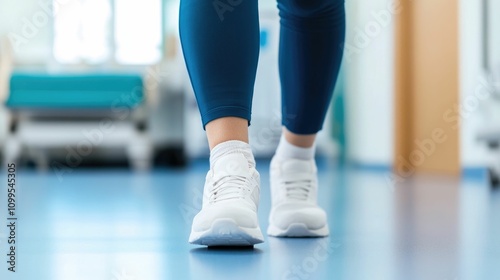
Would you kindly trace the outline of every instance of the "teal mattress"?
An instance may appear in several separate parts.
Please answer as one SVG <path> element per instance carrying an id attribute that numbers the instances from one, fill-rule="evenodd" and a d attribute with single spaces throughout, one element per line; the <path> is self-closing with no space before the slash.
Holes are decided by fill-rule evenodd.
<path id="1" fill-rule="evenodd" d="M 10 108 L 62 109 L 94 109 L 98 108 L 102 109 L 123 108 L 123 107 L 132 108 L 140 104 L 144 98 L 142 77 L 137 74 L 68 74 L 61 75 L 57 74 L 45 74 L 15 73 L 11 76 L 10 83 L 10 93 L 5 105 Z"/>

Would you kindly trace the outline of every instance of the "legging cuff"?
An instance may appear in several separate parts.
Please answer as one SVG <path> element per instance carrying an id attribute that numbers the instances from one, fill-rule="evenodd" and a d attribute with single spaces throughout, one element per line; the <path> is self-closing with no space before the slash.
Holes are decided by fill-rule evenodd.
<path id="1" fill-rule="evenodd" d="M 251 111 L 245 107 L 233 106 L 222 106 L 212 109 L 205 113 L 202 113 L 201 117 L 203 124 L 203 129 L 205 129 L 206 124 L 213 120 L 225 117 L 237 117 L 245 119 L 248 121 L 248 125 L 250 126 L 251 116 Z"/>

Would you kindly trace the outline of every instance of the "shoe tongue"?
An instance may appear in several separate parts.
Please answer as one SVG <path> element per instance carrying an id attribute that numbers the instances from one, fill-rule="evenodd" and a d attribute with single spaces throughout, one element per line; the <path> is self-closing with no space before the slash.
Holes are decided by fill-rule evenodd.
<path id="1" fill-rule="evenodd" d="M 313 166 L 310 161 L 302 160 L 287 160 L 282 163 L 282 170 L 288 173 L 302 173 L 307 172 L 307 173 L 312 171 Z"/>
<path id="2" fill-rule="evenodd" d="M 248 177 L 250 176 L 249 164 L 248 161 L 244 155 L 236 153 L 233 153 L 220 158 L 214 165 L 214 172 L 215 176 L 219 177 L 229 175 L 236 175 Z"/>

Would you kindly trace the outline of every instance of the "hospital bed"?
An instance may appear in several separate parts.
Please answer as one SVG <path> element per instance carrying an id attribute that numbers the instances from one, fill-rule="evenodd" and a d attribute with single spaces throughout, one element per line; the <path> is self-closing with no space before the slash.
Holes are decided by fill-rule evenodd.
<path id="1" fill-rule="evenodd" d="M 131 166 L 138 170 L 148 169 L 151 165 L 152 147 L 147 131 L 144 116 L 141 112 L 144 98 L 142 75 L 131 73 L 98 73 L 92 74 L 84 73 L 64 74 L 37 72 L 13 72 L 10 77 L 8 97 L 5 103 L 11 116 L 9 124 L 9 128 L 4 147 L 4 162 L 17 162 L 24 153 L 32 158 L 39 169 L 51 169 L 62 172 L 70 170 L 78 166 L 95 151 L 120 148 L 125 152 Z M 48 155 L 48 151 L 54 149 L 64 149 L 64 156 L 57 160 L 51 160 Z"/>

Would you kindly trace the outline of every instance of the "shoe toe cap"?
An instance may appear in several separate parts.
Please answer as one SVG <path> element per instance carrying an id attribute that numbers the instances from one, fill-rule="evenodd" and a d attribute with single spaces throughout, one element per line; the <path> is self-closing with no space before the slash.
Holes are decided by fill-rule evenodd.
<path id="1" fill-rule="evenodd" d="M 198 231 L 202 231 L 206 230 L 210 228 L 213 222 L 219 219 L 232 219 L 237 224 L 242 227 L 250 228 L 254 228 L 258 226 L 258 221 L 256 212 L 252 210 L 248 207 L 246 207 L 232 203 L 226 204 L 219 204 L 207 206 L 206 209 L 202 209 L 194 218 L 193 223 L 193 230 Z"/>
<path id="2" fill-rule="evenodd" d="M 325 226 L 327 222 L 327 216 L 325 211 L 318 206 L 286 204 L 283 204 L 273 209 L 270 218 L 272 223 L 280 228 L 284 229 L 288 228 L 292 224 L 302 224 L 306 225 L 310 229 L 317 229 L 321 228 Z"/>

